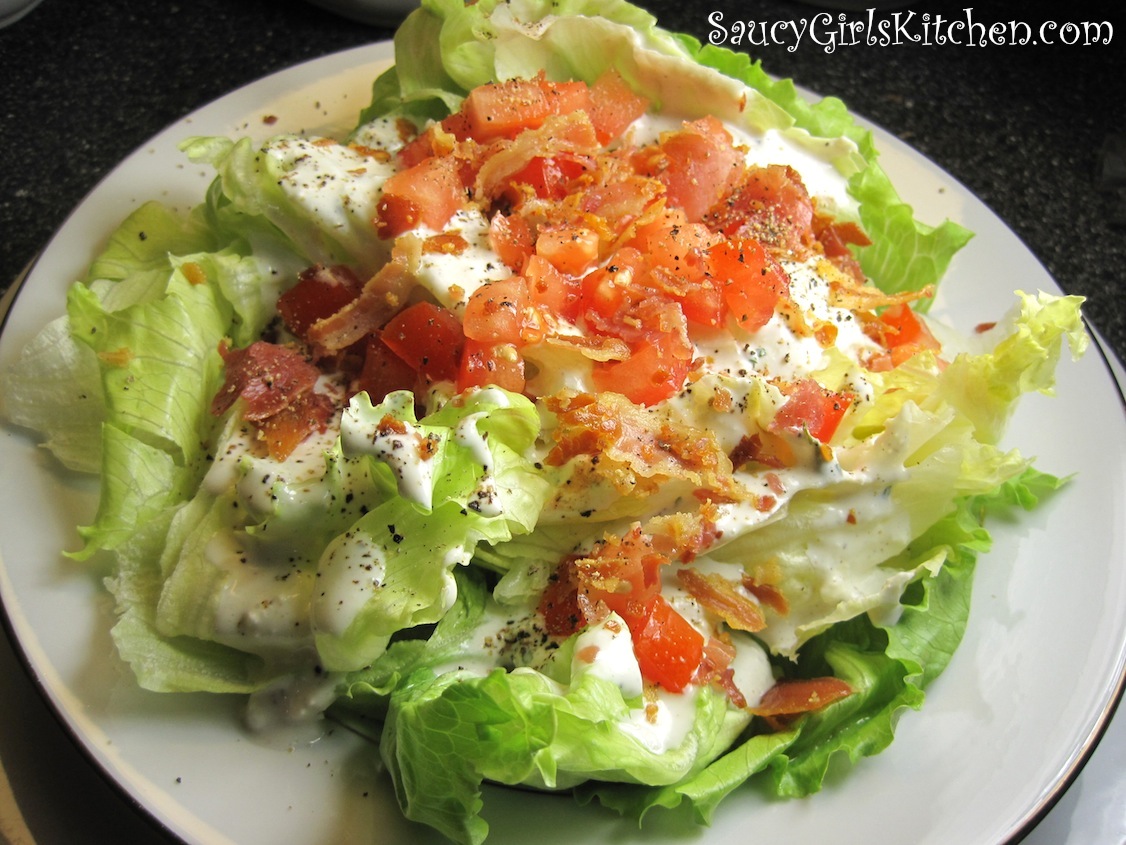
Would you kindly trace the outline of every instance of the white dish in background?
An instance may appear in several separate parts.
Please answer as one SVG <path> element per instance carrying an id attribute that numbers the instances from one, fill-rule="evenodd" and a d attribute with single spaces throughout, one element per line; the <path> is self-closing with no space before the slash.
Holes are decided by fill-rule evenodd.
<path id="1" fill-rule="evenodd" d="M 493 829 L 488 845 L 528 842 L 728 842 L 752 828 L 761 840 L 879 844 L 896 830 L 916 844 L 997 843 L 1018 833 L 1046 810 L 1077 771 L 1109 719 L 1126 670 L 1126 413 L 1104 359 L 1093 349 L 1081 363 L 1061 362 L 1057 397 L 1028 396 L 1013 421 L 1007 441 L 1036 457 L 1042 470 L 1077 476 L 1071 485 L 1032 514 L 992 522 L 996 546 L 979 560 L 973 608 L 965 640 L 946 673 L 931 687 L 922 711 L 905 713 L 890 749 L 857 765 L 808 801 L 770 802 L 747 788 L 722 804 L 712 827 L 696 831 L 680 814 L 654 815 L 640 832 L 634 822 L 560 797 L 489 788 L 484 812 Z M 111 606 L 96 577 L 60 554 L 76 545 L 75 525 L 93 517 L 95 484 L 60 471 L 26 433 L 0 428 L 0 593 L 11 632 L 53 708 L 98 767 L 171 833 L 189 842 L 386 843 L 440 841 L 436 834 L 402 820 L 374 747 L 340 728 L 289 736 L 254 737 L 242 730 L 237 699 L 200 695 L 156 695 L 138 689 L 110 645 Z M 288 129 L 327 133 L 348 129 L 368 100 L 371 81 L 392 55 L 385 42 L 329 56 L 266 78 L 208 105 L 154 138 L 111 173 L 76 210 L 49 245 L 15 301 L 0 337 L 0 366 L 8 365 L 42 325 L 63 311 L 65 290 L 99 248 L 114 222 L 150 198 L 184 208 L 199 201 L 213 174 L 186 162 L 176 147 L 185 136 L 200 134 L 268 135 Z M 893 138 L 879 132 L 885 167 L 924 221 L 953 218 L 978 233 L 952 265 L 932 313 L 965 328 L 996 318 L 1011 305 L 1013 288 L 1059 290 L 1033 256 L 988 209 L 938 168 Z"/>

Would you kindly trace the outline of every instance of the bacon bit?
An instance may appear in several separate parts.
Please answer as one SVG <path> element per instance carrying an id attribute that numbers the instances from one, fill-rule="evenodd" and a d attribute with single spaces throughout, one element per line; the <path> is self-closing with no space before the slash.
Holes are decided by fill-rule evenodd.
<path id="1" fill-rule="evenodd" d="M 310 391 L 301 395 L 291 404 L 277 413 L 259 422 L 258 426 L 262 436 L 265 439 L 270 456 L 276 461 L 284 461 L 302 441 L 315 431 L 324 433 L 336 410 L 335 404 L 329 397 L 323 394 Z"/>
<path id="2" fill-rule="evenodd" d="M 387 163 L 391 161 L 392 157 L 390 153 L 386 150 L 378 148 L 373 148 L 365 145 L 355 144 L 350 144 L 348 148 L 365 157 L 370 158 L 380 163 Z"/>
<path id="3" fill-rule="evenodd" d="M 134 356 L 131 350 L 127 347 L 119 347 L 118 349 L 101 351 L 97 353 L 97 357 L 103 362 L 112 367 L 124 368 L 130 364 Z"/>
<path id="4" fill-rule="evenodd" d="M 535 158 L 543 157 L 548 158 L 562 154 L 589 156 L 599 153 L 601 146 L 594 128 L 586 112 L 579 111 L 566 114 L 549 116 L 540 127 L 523 131 L 515 140 L 501 139 L 483 148 L 484 161 L 479 166 L 473 189 L 473 199 L 488 202 L 503 193 L 513 175 L 517 174 Z"/>
<path id="5" fill-rule="evenodd" d="M 181 272 L 189 283 L 194 286 L 206 283 L 208 279 L 206 271 L 196 262 L 186 262 L 180 266 Z"/>
<path id="6" fill-rule="evenodd" d="M 733 397 L 731 392 L 725 388 L 717 387 L 714 391 L 709 403 L 710 407 L 714 410 L 721 413 L 729 412 L 733 407 Z"/>
<path id="7" fill-rule="evenodd" d="M 267 125 L 273 125 L 278 122 L 278 117 L 275 115 L 269 114 L 262 117 L 262 122 Z"/>
<path id="8" fill-rule="evenodd" d="M 780 496 L 785 494 L 785 486 L 780 476 L 773 472 L 768 472 L 763 474 L 768 486 L 774 493 Z"/>
<path id="9" fill-rule="evenodd" d="M 838 334 L 838 326 L 834 323 L 823 320 L 818 320 L 813 330 L 813 336 L 822 348 L 826 349 L 834 345 Z"/>
<path id="10" fill-rule="evenodd" d="M 711 546 L 720 535 L 716 522 L 718 515 L 718 507 L 708 500 L 701 507 L 700 511 L 695 513 L 681 512 L 657 516 L 647 521 L 644 527 L 645 532 L 652 537 L 654 549 L 667 557 L 688 563 L 695 559 L 698 554 Z"/>
<path id="11" fill-rule="evenodd" d="M 619 338 L 608 335 L 564 335 L 552 334 L 543 339 L 546 345 L 575 350 L 590 360 L 603 362 L 625 360 L 630 357 L 630 350 L 627 344 Z"/>
<path id="12" fill-rule="evenodd" d="M 405 143 L 415 138 L 418 134 L 418 129 L 416 125 L 409 120 L 401 117 L 396 119 L 396 130 L 400 140 Z"/>
<path id="13" fill-rule="evenodd" d="M 817 272 L 829 282 L 829 304 L 854 311 L 871 312 L 886 306 L 898 304 L 908 304 L 918 300 L 934 297 L 934 285 L 929 285 L 919 290 L 894 293 L 887 293 L 871 285 L 858 283 L 856 279 L 840 270 L 828 260 L 820 260 L 817 265 Z"/>
<path id="14" fill-rule="evenodd" d="M 750 462 L 754 462 L 777 469 L 783 469 L 796 465 L 797 459 L 790 443 L 782 436 L 772 432 L 764 431 L 748 436 L 744 436 L 732 451 L 729 457 L 734 468 L 738 469 Z M 785 491 L 775 491 L 780 493 Z"/>
<path id="15" fill-rule="evenodd" d="M 693 681 L 698 684 L 710 683 L 725 693 L 733 706 L 743 710 L 747 705 L 746 698 L 734 682 L 734 671 L 730 665 L 736 654 L 736 648 L 728 641 L 712 636 L 705 643 L 703 656 Z"/>
<path id="16" fill-rule="evenodd" d="M 590 644 L 580 649 L 575 653 L 575 657 L 581 661 L 588 664 L 593 664 L 600 650 L 598 645 Z"/>
<path id="17" fill-rule="evenodd" d="M 677 571 L 677 579 L 681 586 L 698 601 L 702 607 L 724 619 L 733 629 L 754 632 L 762 630 L 767 625 L 758 602 L 740 592 L 738 585 L 717 573 L 705 574 L 690 568 L 682 568 Z"/>
<path id="18" fill-rule="evenodd" d="M 713 433 L 669 422 L 615 393 L 592 394 L 565 392 L 546 399 L 547 408 L 557 415 L 556 444 L 545 460 L 549 465 L 560 466 L 578 455 L 600 455 L 598 467 L 606 478 L 623 490 L 636 491 L 640 479 L 645 489 L 655 489 L 663 480 L 682 479 L 710 491 L 720 500 L 737 501 L 747 499 L 748 493 L 733 479 L 731 462 L 721 450 Z"/>
<path id="19" fill-rule="evenodd" d="M 315 321 L 308 329 L 307 338 L 310 343 L 329 352 L 336 352 L 346 348 L 382 326 L 402 305 L 408 293 L 416 282 L 415 276 L 408 271 L 405 260 L 396 256 L 367 281 L 357 297 L 333 314 Z"/>
<path id="20" fill-rule="evenodd" d="M 974 329 L 975 333 L 984 333 L 989 331 L 996 326 L 996 322 L 984 322 L 976 325 Z"/>
<path id="21" fill-rule="evenodd" d="M 302 395 L 313 388 L 320 374 L 318 369 L 292 348 L 257 340 L 247 348 L 229 349 L 224 345 L 219 348 L 226 367 L 225 383 L 212 401 L 211 414 L 218 416 L 224 413 L 240 398 L 245 402 L 244 418 L 251 421 L 262 421 L 282 411 Z"/>
<path id="22" fill-rule="evenodd" d="M 770 495 L 755 496 L 754 505 L 755 509 L 763 513 L 768 513 L 774 509 L 777 503 L 776 497 Z"/>
<path id="23" fill-rule="evenodd" d="M 742 586 L 749 592 L 763 605 L 768 607 L 780 615 L 784 616 L 788 614 L 789 608 L 788 602 L 782 593 L 774 586 L 768 584 L 756 582 L 750 575 L 744 575 L 742 579 Z"/>
<path id="24" fill-rule="evenodd" d="M 832 676 L 803 680 L 783 680 L 778 682 L 764 694 L 758 705 L 749 709 L 752 714 L 764 717 L 770 725 L 778 730 L 789 724 L 793 717 L 818 710 L 853 693 L 850 685 Z"/>
<path id="25" fill-rule="evenodd" d="M 428 237 L 422 242 L 422 252 L 430 254 L 461 255 L 470 245 L 459 232 L 446 232 Z"/>
<path id="26" fill-rule="evenodd" d="M 848 524 L 853 525 L 857 524 L 857 517 L 856 513 L 854 509 L 849 509 L 846 519 Z"/>

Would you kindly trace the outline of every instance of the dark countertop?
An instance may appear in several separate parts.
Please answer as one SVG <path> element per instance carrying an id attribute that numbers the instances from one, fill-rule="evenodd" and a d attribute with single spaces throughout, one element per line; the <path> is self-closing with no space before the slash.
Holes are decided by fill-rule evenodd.
<path id="1" fill-rule="evenodd" d="M 831 53 L 808 41 L 793 50 L 781 43 L 752 51 L 769 71 L 819 93 L 839 96 L 855 111 L 911 144 L 967 186 L 1016 232 L 1066 292 L 1087 296 L 1089 319 L 1120 358 L 1126 358 L 1126 306 L 1120 296 L 1126 265 L 1126 73 L 1116 45 L 958 47 L 951 45 L 846 46 Z M 167 125 L 238 86 L 310 58 L 390 37 L 393 28 L 349 21 L 300 0 L 196 0 L 192 2 L 45 0 L 32 12 L 0 34 L 0 295 L 42 248 L 74 207 L 115 164 Z M 725 20 L 786 21 L 811 17 L 817 8 L 774 0 L 646 0 L 665 27 L 708 37 L 710 13 L 722 12 Z M 1091 2 L 1056 4 L 992 0 L 970 11 L 978 22 L 1021 20 L 1036 28 L 1049 21 L 1111 21 L 1118 40 L 1126 39 L 1126 12 Z M 900 14 L 964 19 L 968 3 L 945 0 L 900 3 Z M 14 714 L 18 720 L 42 720 L 21 695 Z M 39 746 L 44 754 L 64 754 L 59 735 Z M 145 828 L 140 820 L 118 820 L 130 836 Z M 62 823 L 58 818 L 36 831 L 49 840 Z M 15 784 L 47 795 L 50 784 Z M 106 787 L 88 797 L 91 804 L 108 800 Z M 3 670 L 13 671 L 10 652 L 4 651 Z M 31 687 L 21 677 L 17 692 Z"/>

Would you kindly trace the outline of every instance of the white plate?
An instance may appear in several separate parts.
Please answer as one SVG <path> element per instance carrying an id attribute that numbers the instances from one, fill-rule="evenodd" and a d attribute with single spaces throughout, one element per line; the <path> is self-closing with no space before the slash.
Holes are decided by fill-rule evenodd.
<path id="1" fill-rule="evenodd" d="M 1081 363 L 1062 362 L 1057 397 L 1029 396 L 1012 422 L 1010 439 L 1048 471 L 1077 476 L 1069 487 L 1031 515 L 994 522 L 995 548 L 979 562 L 973 610 L 963 647 L 930 692 L 922 713 L 906 712 L 890 750 L 858 765 L 809 800 L 771 803 L 747 788 L 722 805 L 712 828 L 695 832 L 683 817 L 669 813 L 642 828 L 595 808 L 579 808 L 568 798 L 489 788 L 485 815 L 493 828 L 489 843 L 660 842 L 728 842 L 752 829 L 762 841 L 833 842 L 996 843 L 1021 831 L 1048 808 L 1079 768 L 1107 723 L 1126 674 L 1126 414 L 1105 362 L 1094 349 Z M 156 695 L 139 690 L 111 649 L 110 604 L 95 575 L 63 557 L 59 549 L 76 547 L 75 525 L 93 517 L 95 486 L 60 470 L 26 433 L 0 428 L 0 592 L 10 629 L 50 703 L 96 764 L 165 828 L 188 842 L 383 843 L 438 841 L 428 830 L 402 821 L 374 748 L 342 729 L 292 736 L 255 737 L 242 730 L 236 698 Z M 12 307 L 0 341 L 0 367 L 9 364 L 42 324 L 63 311 L 65 290 L 82 272 L 116 220 L 150 197 L 184 207 L 199 201 L 212 174 L 185 162 L 176 143 L 192 134 L 248 134 L 259 138 L 288 128 L 320 132 L 347 129 L 367 102 L 370 82 L 390 57 L 390 44 L 378 44 L 316 60 L 236 91 L 164 131 L 120 165 L 78 208 L 44 252 Z M 1011 305 L 1013 288 L 1059 290 L 1024 246 L 990 211 L 940 169 L 881 132 L 885 166 L 921 217 L 933 223 L 950 216 L 978 234 L 952 265 L 933 312 L 965 328 L 996 318 Z"/>

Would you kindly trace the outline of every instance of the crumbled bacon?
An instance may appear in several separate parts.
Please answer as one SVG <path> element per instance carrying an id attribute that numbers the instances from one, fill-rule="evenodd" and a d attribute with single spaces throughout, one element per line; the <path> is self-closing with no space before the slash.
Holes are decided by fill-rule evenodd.
<path id="1" fill-rule="evenodd" d="M 720 617 L 732 628 L 753 633 L 762 630 L 767 623 L 758 602 L 739 589 L 740 585 L 717 573 L 702 573 L 692 568 L 682 568 L 677 571 L 678 582 L 706 610 Z"/>
<path id="2" fill-rule="evenodd" d="M 307 332 L 309 342 L 329 352 L 336 352 L 345 349 L 383 326 L 405 303 L 409 293 L 416 283 L 414 275 L 410 273 L 404 260 L 396 259 L 389 262 L 365 283 L 359 295 L 337 311 L 312 323 Z"/>
<path id="3" fill-rule="evenodd" d="M 639 482 L 651 488 L 668 479 L 681 479 L 712 493 L 716 500 L 737 501 L 748 495 L 733 478 L 731 464 L 711 432 L 672 422 L 633 403 L 619 394 L 562 393 L 546 399 L 547 407 L 558 416 L 554 434 L 556 444 L 545 460 L 550 465 L 559 466 L 579 455 L 599 456 L 599 468 L 606 478 L 623 489 L 634 490 Z"/>
<path id="4" fill-rule="evenodd" d="M 783 729 L 797 716 L 820 709 L 851 694 L 853 690 L 847 683 L 835 677 L 828 676 L 810 679 L 780 680 L 764 694 L 758 704 L 749 711 L 755 715 L 762 716 L 774 729 Z"/>
<path id="5" fill-rule="evenodd" d="M 224 345 L 220 349 L 226 368 L 224 385 L 212 400 L 211 413 L 217 416 L 227 412 L 238 399 L 243 402 L 242 417 L 257 425 L 273 458 L 283 461 L 303 439 L 314 431 L 324 431 L 336 408 L 331 398 L 313 391 L 321 372 L 299 352 L 289 347 L 258 340 L 247 348 L 231 349 Z"/>
<path id="6" fill-rule="evenodd" d="M 225 383 L 213 400 L 210 412 L 217 416 L 223 414 L 240 398 L 245 402 L 244 417 L 252 421 L 260 421 L 282 411 L 304 393 L 312 389 L 320 375 L 319 370 L 300 353 L 289 347 L 257 340 L 248 347 L 237 349 L 222 347 L 220 351 L 226 366 Z"/>

